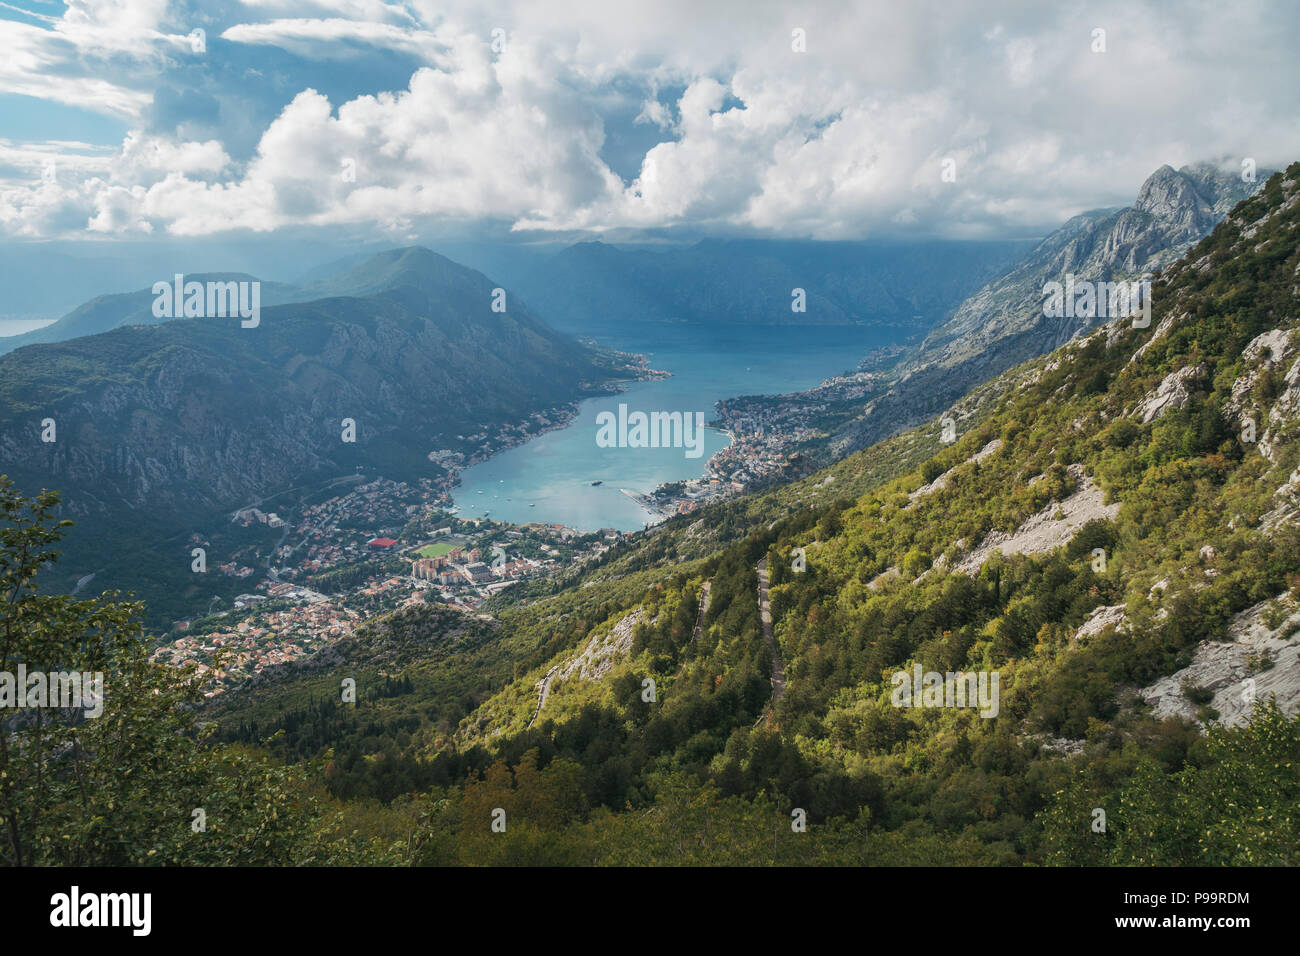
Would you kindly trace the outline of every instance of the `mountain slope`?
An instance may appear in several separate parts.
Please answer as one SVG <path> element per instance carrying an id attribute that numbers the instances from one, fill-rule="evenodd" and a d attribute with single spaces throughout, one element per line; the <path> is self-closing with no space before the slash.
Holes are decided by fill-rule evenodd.
<path id="1" fill-rule="evenodd" d="M 1133 206 L 1108 213 L 1089 213 L 1076 217 L 1048 237 L 1008 274 L 991 283 L 961 305 L 949 321 L 929 334 L 909 368 L 918 369 L 934 365 L 950 368 L 979 353 L 989 353 L 996 343 L 1030 334 L 1041 337 L 1047 348 L 1021 355 L 1028 345 L 1005 345 L 992 364 L 1006 360 L 1010 365 L 1063 344 L 1086 327 L 1104 321 L 1104 317 L 1088 322 L 1073 317 L 1053 319 L 1042 316 L 1043 283 L 1062 280 L 1067 273 L 1091 281 L 1130 279 L 1156 271 L 1176 259 L 1214 227 L 1232 207 L 1252 193 L 1257 186 L 1205 163 L 1176 170 L 1165 164 L 1143 183 Z"/>
<path id="2" fill-rule="evenodd" d="M 1244 202 L 1154 284 L 1153 326 L 1139 329 L 1121 318 L 1003 375 L 956 440 L 909 473 L 840 499 L 750 516 L 749 535 L 700 560 L 676 561 L 672 550 L 697 524 L 680 521 L 576 579 L 559 594 L 502 609 L 499 630 L 519 654 L 514 678 L 498 689 L 480 684 L 454 734 L 409 731 L 419 698 L 393 698 L 373 708 L 366 740 L 338 725 L 315 724 L 338 757 L 330 788 L 362 797 L 422 766 L 440 782 L 439 797 L 460 810 L 414 821 L 427 863 L 529 851 L 531 860 L 681 860 L 653 822 L 668 820 L 680 847 L 712 845 L 708 836 L 739 818 L 771 835 L 763 844 L 736 843 L 726 861 L 1237 864 L 1299 862 L 1300 722 L 1296 655 L 1279 653 L 1300 611 L 1300 162 Z M 1158 681 L 1191 666 L 1208 675 L 1207 650 L 1261 621 L 1271 635 L 1237 657 L 1227 674 L 1239 696 L 1249 678 L 1283 696 L 1254 704 L 1246 728 L 1202 737 L 1202 727 L 1143 702 L 1168 696 Z M 896 676 L 916 669 L 999 676 L 997 697 L 985 707 L 899 705 Z M 759 607 L 760 567 L 769 571 L 772 627 L 786 684 L 778 696 Z M 834 495 L 832 477 L 871 467 L 873 448 L 800 483 Z M 506 807 L 514 836 L 480 840 L 479 811 Z M 1202 725 L 1215 725 L 1214 688 L 1182 686 Z M 636 563 L 638 549 L 655 546 L 665 561 Z M 789 827 L 802 810 L 810 823 L 806 838 Z M 1095 807 L 1107 811 L 1106 833 L 1094 832 Z M 916 432 L 919 444 L 939 433 L 934 421 Z M 365 756 L 384 747 L 383 769 Z"/>
<path id="3" fill-rule="evenodd" d="M 0 452 L 10 475 L 29 484 L 64 488 L 73 513 L 112 509 L 121 504 L 154 510 L 228 507 L 307 475 L 351 470 L 361 464 L 418 472 L 427 453 L 486 423 L 514 421 L 527 411 L 567 403 L 608 377 L 588 350 L 551 330 L 515 302 L 504 314 L 492 311 L 492 282 L 422 249 L 383 258 L 368 296 L 334 298 L 265 308 L 257 328 L 241 328 L 238 318 L 178 320 L 24 349 L 0 358 Z M 57 421 L 57 442 L 39 440 L 43 418 Z M 355 444 L 340 440 L 345 417 L 358 423 Z"/>
<path id="4" fill-rule="evenodd" d="M 946 322 L 929 333 L 921 347 L 898 366 L 865 402 L 849 402 L 837 411 L 828 445 L 837 454 L 863 447 L 942 411 L 965 391 L 1015 365 L 1045 353 L 1106 320 L 1105 315 L 1090 319 L 1045 316 L 1043 288 L 1046 282 L 1063 282 L 1068 274 L 1093 282 L 1131 280 L 1159 271 L 1207 234 L 1229 209 L 1259 187 L 1203 163 L 1176 171 L 1165 165 L 1152 174 L 1142 186 L 1134 206 L 1122 210 L 1091 212 L 1074 218 L 1045 239 L 1008 272 L 967 299 Z"/>

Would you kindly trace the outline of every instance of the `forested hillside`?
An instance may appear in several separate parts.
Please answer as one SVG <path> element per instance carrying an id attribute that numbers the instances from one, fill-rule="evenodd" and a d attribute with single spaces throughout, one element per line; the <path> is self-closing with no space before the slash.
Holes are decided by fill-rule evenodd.
<path id="1" fill-rule="evenodd" d="M 1300 731 L 1295 676 L 1275 672 L 1300 629 L 1300 443 L 1296 442 L 1300 401 L 1300 163 L 1241 204 L 1205 239 L 1155 278 L 1151 327 L 1120 318 L 1042 358 L 1008 371 L 963 408 L 954 442 L 943 443 L 938 420 L 789 488 L 677 521 L 549 595 L 502 607 L 492 623 L 466 631 L 445 614 L 411 611 L 371 624 L 357 649 L 226 702 L 219 724 L 228 739 L 267 746 L 326 790 L 344 828 L 390 862 L 536 862 L 1169 863 L 1188 864 L 1299 863 Z M 920 670 L 998 675 L 996 708 L 897 706 L 895 673 Z M 1241 660 L 1215 688 L 1182 684 L 1194 720 L 1171 712 L 1155 683 L 1209 653 L 1250 622 Z M 1220 707 L 1257 686 L 1267 689 L 1227 728 Z M 339 680 L 356 672 L 360 702 L 337 704 Z M 498 807 L 510 822 L 504 834 L 490 828 Z"/>

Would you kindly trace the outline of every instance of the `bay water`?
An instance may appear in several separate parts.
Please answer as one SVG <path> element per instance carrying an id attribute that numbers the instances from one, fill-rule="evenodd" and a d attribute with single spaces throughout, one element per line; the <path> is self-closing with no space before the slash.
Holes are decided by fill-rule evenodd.
<path id="1" fill-rule="evenodd" d="M 867 327 L 691 326 L 683 324 L 614 323 L 576 330 L 603 345 L 648 355 L 651 367 L 672 373 L 668 379 L 632 383 L 624 393 L 584 400 L 574 421 L 466 469 L 453 497 L 460 517 L 488 517 L 518 523 L 541 521 L 589 531 L 605 528 L 636 531 L 653 518 L 621 488 L 647 494 L 660 484 L 704 475 L 709 458 L 728 444 L 728 436 L 712 428 L 704 431 L 702 455 L 688 458 L 684 448 L 599 447 L 597 416 L 602 412 L 618 413 L 618 406 L 625 403 L 628 412 L 680 412 L 694 422 L 696 411 L 713 420 L 716 400 L 744 395 L 779 394 L 810 388 L 828 377 L 852 370 L 869 350 L 903 340 L 900 329 Z"/>

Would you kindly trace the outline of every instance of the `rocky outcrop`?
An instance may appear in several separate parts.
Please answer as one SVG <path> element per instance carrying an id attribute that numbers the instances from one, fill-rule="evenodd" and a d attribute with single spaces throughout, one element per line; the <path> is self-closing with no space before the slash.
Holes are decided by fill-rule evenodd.
<path id="1" fill-rule="evenodd" d="M 1108 627 L 1114 627 L 1117 632 L 1122 632 L 1128 628 L 1128 622 L 1125 605 L 1098 606 L 1091 613 L 1089 617 L 1077 630 L 1074 636 L 1074 641 L 1082 641 L 1100 634 Z"/>
<path id="2" fill-rule="evenodd" d="M 1261 453 L 1271 461 L 1275 458 L 1277 448 L 1283 441 L 1293 437 L 1296 426 L 1300 419 L 1300 358 L 1291 365 L 1284 379 L 1284 390 L 1274 401 L 1269 411 L 1266 430 L 1259 442 Z"/>
<path id="3" fill-rule="evenodd" d="M 1283 364 L 1296 351 L 1291 343 L 1291 331 L 1278 328 L 1262 333 L 1251 340 L 1242 352 L 1243 371 L 1233 383 L 1230 397 L 1225 404 L 1225 413 L 1234 418 L 1241 418 L 1249 413 L 1247 406 L 1248 397 L 1259 381 L 1262 375 Z"/>
<path id="4" fill-rule="evenodd" d="M 909 509 L 913 508 L 920 499 L 946 488 L 953 474 L 965 464 L 977 463 L 996 453 L 1003 447 L 1002 439 L 994 439 L 960 465 L 955 466 L 938 476 L 931 482 L 916 489 L 909 493 Z"/>
<path id="5" fill-rule="evenodd" d="M 606 634 L 592 636 L 581 652 L 569 660 L 552 666 L 536 685 L 538 689 L 538 702 L 536 710 L 528 725 L 530 728 L 541 714 L 554 685 L 576 676 L 580 679 L 592 681 L 602 679 L 613 666 L 618 658 L 626 656 L 632 645 L 636 625 L 644 618 L 644 609 L 639 608 L 620 619 Z"/>
<path id="6" fill-rule="evenodd" d="M 868 588 L 874 591 L 880 589 L 896 578 L 901 574 L 900 568 L 896 566 L 890 566 L 874 577 L 867 584 Z"/>
<path id="7" fill-rule="evenodd" d="M 1139 361 L 1151 347 L 1164 338 L 1176 323 L 1186 318 L 1186 315 L 1176 315 L 1171 312 L 1162 319 L 1150 337 L 1138 348 L 1130 360 L 1130 364 Z M 1117 320 L 1109 324 L 1107 340 L 1107 347 L 1113 346 L 1128 324 L 1121 320 Z"/>
<path id="8" fill-rule="evenodd" d="M 1275 506 L 1261 517 L 1259 529 L 1267 533 L 1287 525 L 1300 524 L 1300 468 L 1297 468 L 1275 492 L 1273 498 Z"/>
<path id="9" fill-rule="evenodd" d="M 1300 608 L 1283 596 L 1279 600 L 1262 602 L 1236 615 L 1230 624 L 1224 641 L 1204 641 L 1197 647 L 1192 664 L 1138 691 L 1139 696 L 1152 706 L 1152 714 L 1158 719 L 1176 716 L 1201 723 L 1198 704 L 1192 699 L 1198 692 L 1210 697 L 1206 704 L 1219 715 L 1214 719 L 1229 727 L 1247 722 L 1256 701 L 1273 698 L 1288 716 L 1300 712 L 1300 641 L 1295 639 L 1300 627 Z"/>
<path id="10" fill-rule="evenodd" d="M 1069 472 L 1076 480 L 1076 491 L 1059 503 L 1053 502 L 1028 519 L 1013 534 L 997 531 L 989 533 L 977 548 L 955 565 L 955 570 L 968 574 L 975 574 L 996 550 L 1006 555 L 1043 553 L 1067 544 L 1084 524 L 1094 520 L 1112 520 L 1118 515 L 1120 504 L 1104 504 L 1104 494 L 1078 464 L 1069 466 Z"/>
<path id="11" fill-rule="evenodd" d="M 1198 364 L 1180 369 L 1167 375 L 1155 390 L 1143 399 L 1132 414 L 1143 424 L 1149 424 L 1170 410 L 1184 407 L 1190 399 L 1195 383 L 1206 373 L 1206 366 Z"/>

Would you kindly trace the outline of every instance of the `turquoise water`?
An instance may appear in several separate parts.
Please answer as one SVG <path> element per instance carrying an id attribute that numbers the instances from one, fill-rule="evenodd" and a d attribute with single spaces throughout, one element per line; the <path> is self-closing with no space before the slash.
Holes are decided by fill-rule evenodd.
<path id="1" fill-rule="evenodd" d="M 858 328 L 753 328 L 734 326 L 704 330 L 682 326 L 626 324 L 582 332 L 604 345 L 649 355 L 651 367 L 673 373 L 668 380 L 634 383 L 625 393 L 583 401 L 578 417 L 565 428 L 549 432 L 465 470 L 453 497 L 462 517 L 490 517 L 511 522 L 544 521 L 589 531 L 604 528 L 640 530 L 651 517 L 620 488 L 648 494 L 659 484 L 703 475 L 709 458 L 729 443 L 726 436 L 710 428 L 704 431 L 702 455 L 688 458 L 683 448 L 599 448 L 597 415 L 605 410 L 617 414 L 619 403 L 627 404 L 628 411 L 663 412 L 704 413 L 705 422 L 714 418 L 714 402 L 739 395 L 784 393 L 811 387 L 826 378 L 854 368 L 868 350 L 899 340 L 898 330 Z"/>

